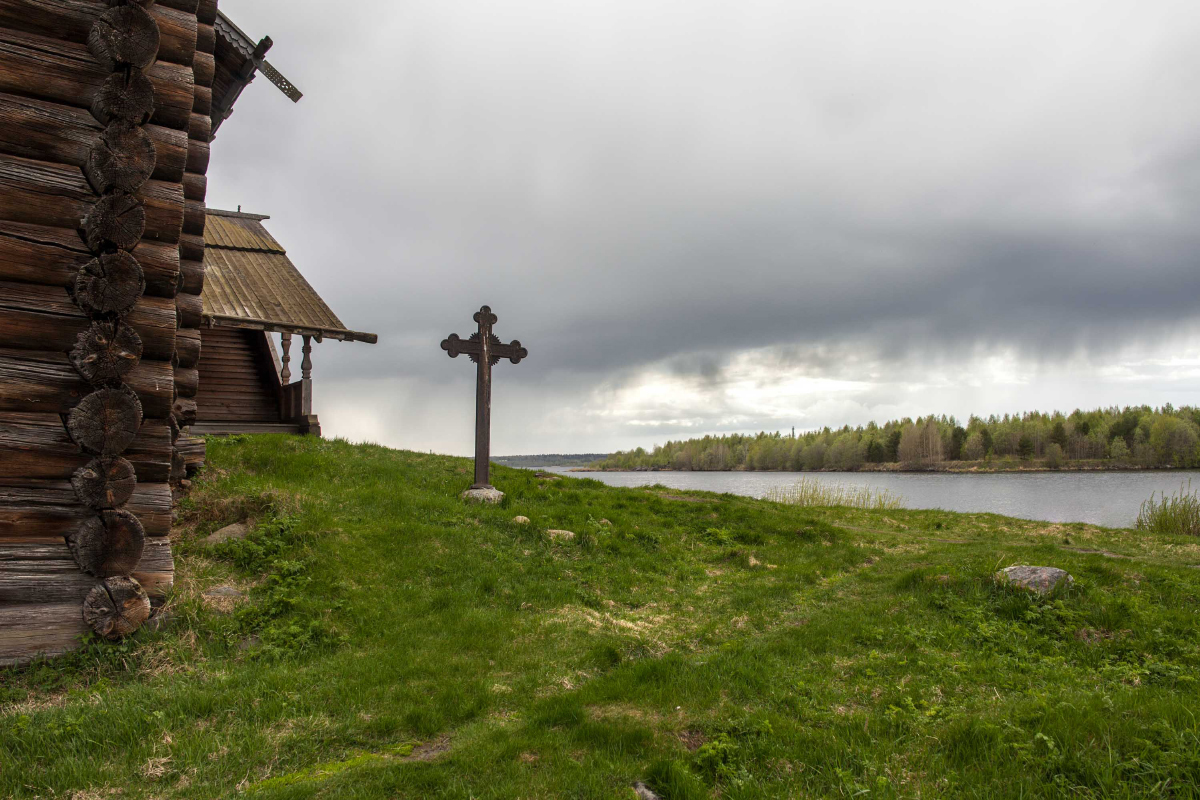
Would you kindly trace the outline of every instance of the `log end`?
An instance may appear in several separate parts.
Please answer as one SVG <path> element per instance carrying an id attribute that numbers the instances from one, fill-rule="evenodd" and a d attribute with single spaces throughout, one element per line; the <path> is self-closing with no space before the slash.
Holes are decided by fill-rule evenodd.
<path id="1" fill-rule="evenodd" d="M 100 196 L 114 190 L 130 193 L 136 193 L 153 174 L 156 163 L 156 149 L 148 133 L 140 127 L 122 122 L 113 122 L 107 126 L 90 149 L 83 167 L 84 174 L 94 191 Z"/>
<path id="2" fill-rule="evenodd" d="M 109 640 L 115 640 L 134 633 L 149 617 L 151 609 L 149 597 L 137 581 L 128 577 L 112 577 L 99 582 L 88 594 L 83 605 L 83 617 L 86 624 L 98 635 Z"/>
<path id="3" fill-rule="evenodd" d="M 145 542 L 145 532 L 140 520 L 128 510 L 102 510 L 99 515 L 88 519 L 75 531 L 67 537 L 67 543 L 80 569 L 84 572 L 99 578 L 117 577 L 130 574 L 136 569 L 141 558 Z"/>
<path id="4" fill-rule="evenodd" d="M 137 484 L 135 469 L 128 460 L 118 457 L 97 458 L 75 471 L 70 480 L 79 500 L 91 508 L 98 510 L 113 509 L 123 505 L 131 499 Z"/>
<path id="5" fill-rule="evenodd" d="M 127 387 L 101 388 L 87 395 L 69 413 L 67 419 L 67 429 L 75 443 L 90 453 L 106 456 L 115 456 L 126 450 L 136 437 L 141 426 L 143 414 L 141 403 L 136 394 Z"/>
<path id="6" fill-rule="evenodd" d="M 100 198 L 83 221 L 85 242 L 93 252 L 105 251 L 107 244 L 126 251 L 136 248 L 145 231 L 146 215 L 144 205 L 136 196 L 122 192 L 115 192 Z"/>
<path id="7" fill-rule="evenodd" d="M 140 73 L 134 72 L 127 75 L 122 72 L 115 72 L 108 77 L 92 101 L 91 110 L 93 117 L 103 125 L 119 122 L 131 125 L 142 125 L 149 121 L 155 111 L 155 97 L 153 85 L 149 79 Z"/>
<path id="8" fill-rule="evenodd" d="M 87 44 L 89 51 L 106 70 L 111 71 L 126 67 L 142 70 L 147 69 L 155 63 L 160 43 L 160 32 L 157 24 L 147 11 L 137 4 L 126 4 L 108 9 L 97 18 L 89 34 Z"/>
<path id="9" fill-rule="evenodd" d="M 141 338 L 131 326 L 116 322 L 94 322 L 90 328 L 78 334 L 76 343 L 70 353 L 71 362 L 82 377 L 93 384 L 111 384 L 119 382 L 126 373 L 140 362 L 143 350 Z"/>

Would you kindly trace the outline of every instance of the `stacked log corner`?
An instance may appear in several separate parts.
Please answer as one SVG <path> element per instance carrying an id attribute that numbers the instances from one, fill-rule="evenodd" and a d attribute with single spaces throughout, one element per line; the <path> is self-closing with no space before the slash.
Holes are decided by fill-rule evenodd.
<path id="1" fill-rule="evenodd" d="M 18 663 L 76 648 L 85 633 L 113 639 L 135 632 L 163 601 L 174 580 L 169 535 L 180 420 L 187 398 L 176 393 L 199 357 L 190 331 L 179 331 L 180 307 L 193 308 L 203 280 L 202 268 L 181 263 L 181 255 L 203 230 L 203 175 L 208 143 L 194 147 L 205 127 L 192 110 L 203 103 L 196 76 L 211 75 L 214 0 L 24 0 L 0 3 L 0 664 Z"/>
<path id="2" fill-rule="evenodd" d="M 205 201 L 211 132 L 211 98 L 215 69 L 215 27 L 217 8 L 216 0 L 201 0 L 197 8 L 197 37 L 193 68 L 195 92 L 188 128 L 188 142 L 183 183 L 185 210 L 179 249 L 180 277 L 176 300 L 177 318 L 179 322 L 175 367 L 176 400 L 173 408 L 176 436 L 173 451 L 171 481 L 177 495 L 188 488 L 188 480 L 202 464 L 205 456 L 204 439 L 190 435 L 190 425 L 196 421 L 200 343 L 201 294 L 204 282 L 203 241 L 206 213 Z"/>

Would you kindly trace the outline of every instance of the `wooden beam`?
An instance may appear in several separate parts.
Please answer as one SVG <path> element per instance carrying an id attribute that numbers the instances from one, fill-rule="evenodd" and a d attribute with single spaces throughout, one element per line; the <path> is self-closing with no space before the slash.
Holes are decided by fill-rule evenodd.
<path id="1" fill-rule="evenodd" d="M 0 4 L 0 27 L 77 44 L 86 45 L 90 33 L 97 19 L 106 11 L 109 4 L 92 0 L 7 0 Z M 147 9 L 159 28 L 158 60 L 185 66 L 192 66 L 197 43 L 197 21 L 194 14 L 157 4 Z"/>
<path id="2" fill-rule="evenodd" d="M 28 603 L 51 604 L 74 602 L 78 605 L 97 582 L 96 578 L 81 572 L 66 543 L 61 538 L 54 537 L 24 542 L 0 539 L 0 604 Z M 152 598 L 163 600 L 173 584 L 173 565 L 170 541 L 165 536 L 146 540 L 140 561 L 130 574 Z"/>
<path id="3" fill-rule="evenodd" d="M 109 75 L 82 44 L 0 28 L 0 91 L 48 100 L 88 109 Z M 155 110 L 150 122 L 176 129 L 187 129 L 195 99 L 194 74 L 190 66 L 159 62 L 144 73 L 154 87 Z"/>
<path id="4" fill-rule="evenodd" d="M 70 479 L 74 471 L 91 461 L 91 456 L 83 453 L 68 434 L 59 415 L 51 413 L 25 413 L 3 412 L 0 416 L 0 481 L 22 478 L 64 481 Z M 171 433 L 165 420 L 145 420 L 132 444 L 121 456 L 133 464 L 139 481 L 151 483 L 164 483 L 168 480 L 171 452 Z"/>
<path id="5" fill-rule="evenodd" d="M 95 517 L 95 512 L 78 502 L 70 482 L 40 481 L 20 479 L 0 482 L 0 541 L 15 543 L 65 535 L 87 520 Z M 139 483 L 126 509 L 136 515 L 142 523 L 147 537 L 165 537 L 170 533 L 172 500 L 170 486 L 166 483 Z"/>
<path id="6" fill-rule="evenodd" d="M 0 281 L 0 349 L 69 351 L 75 344 L 78 336 L 91 327 L 91 320 L 71 299 L 66 290 L 60 287 L 33 285 Z M 176 351 L 176 309 L 173 300 L 143 296 L 124 320 L 138 335 L 142 342 L 142 357 L 169 362 Z"/>
<path id="7" fill-rule="evenodd" d="M 91 391 L 91 386 L 78 375 L 65 353 L 55 352 L 1 350 L 0 355 L 0 411 L 65 414 Z M 138 396 L 146 418 L 164 419 L 171 414 L 174 385 L 171 362 L 144 359 L 125 376 L 125 382 Z"/>
<path id="8" fill-rule="evenodd" d="M 95 257 L 86 247 L 75 229 L 63 227 L 42 226 L 10 221 L 0 221 L 0 280 L 61 287 L 73 287 L 80 268 Z M 156 297 L 173 298 L 177 292 L 180 269 L 179 253 L 175 245 L 143 240 L 133 252 L 142 267 L 146 281 L 146 294 Z"/>
<path id="9" fill-rule="evenodd" d="M 86 110 L 53 102 L 0 93 L 0 153 L 83 168 L 88 161 L 89 153 L 105 128 Z M 188 151 L 188 138 L 184 131 L 153 125 L 142 126 L 154 147 L 155 159 L 152 177 L 163 181 L 178 182 L 182 180 Z"/>
<path id="10" fill-rule="evenodd" d="M 77 228 L 99 200 L 78 168 L 0 154 L 0 184 L 5 188 L 0 194 L 0 220 L 50 227 Z M 144 202 L 146 223 L 143 239 L 167 243 L 177 243 L 182 232 L 184 202 L 181 184 L 150 180 L 136 195 Z"/>

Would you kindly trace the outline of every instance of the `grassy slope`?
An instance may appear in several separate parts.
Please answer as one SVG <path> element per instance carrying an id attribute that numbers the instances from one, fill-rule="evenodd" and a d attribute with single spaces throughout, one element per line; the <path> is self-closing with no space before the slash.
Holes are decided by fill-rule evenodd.
<path id="1" fill-rule="evenodd" d="M 96 644 L 56 665 L 0 673 L 0 797 L 212 797 L 239 794 L 264 798 L 632 797 L 631 782 L 646 779 L 665 797 L 993 796 L 1193 796 L 1200 779 L 1198 608 L 1200 549 L 1196 542 L 1081 526 L 1050 526 L 988 515 L 795 509 L 738 497 L 613 488 L 588 480 L 540 480 L 531 473 L 498 468 L 495 482 L 509 494 L 502 507 L 465 507 L 455 495 L 470 482 L 467 461 L 294 437 L 254 437 L 210 444 L 210 470 L 195 492 L 178 545 L 180 574 L 172 625 L 117 647 Z M 1013 563 L 1055 564 L 1075 574 L 1076 589 L 1053 601 L 994 586 L 993 570 Z M 206 549 L 197 538 L 250 512 L 262 521 L 250 544 Z M 202 602 L 201 590 L 229 582 L 250 589 L 250 601 L 225 614 Z M 550 541 L 547 527 L 579 533 L 574 542 Z"/>

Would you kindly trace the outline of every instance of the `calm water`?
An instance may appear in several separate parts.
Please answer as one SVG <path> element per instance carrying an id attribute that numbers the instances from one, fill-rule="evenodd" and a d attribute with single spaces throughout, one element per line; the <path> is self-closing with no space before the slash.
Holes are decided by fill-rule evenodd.
<path id="1" fill-rule="evenodd" d="M 961 512 L 990 512 L 1016 517 L 1057 522 L 1083 522 L 1114 527 L 1132 526 L 1142 502 L 1156 492 L 1174 493 L 1190 480 L 1200 489 L 1200 471 L 1089 472 L 1005 474 L 812 473 L 758 472 L 618 472 L 572 473 L 562 468 L 548 467 L 555 472 L 596 479 L 615 486 L 640 486 L 658 483 L 673 488 L 763 497 L 772 487 L 791 485 L 802 477 L 851 486 L 865 485 L 899 494 L 908 508 L 936 508 Z"/>

